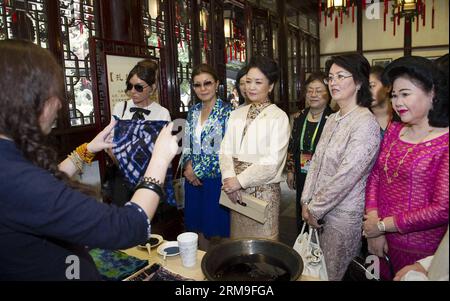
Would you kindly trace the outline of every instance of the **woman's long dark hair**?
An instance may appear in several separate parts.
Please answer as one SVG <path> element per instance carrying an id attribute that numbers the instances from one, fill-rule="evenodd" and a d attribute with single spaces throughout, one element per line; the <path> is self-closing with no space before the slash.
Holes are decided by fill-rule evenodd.
<path id="1" fill-rule="evenodd" d="M 0 77 L 0 134 L 12 139 L 25 158 L 29 159 L 33 164 L 49 171 L 58 178 L 64 180 L 73 187 L 80 188 L 85 191 L 93 191 L 83 185 L 70 181 L 67 175 L 58 169 L 57 152 L 47 144 L 47 136 L 42 132 L 39 120 L 47 101 L 52 97 L 57 97 L 62 101 L 64 84 L 62 70 L 50 52 L 28 41 L 18 40 L 2 40 L 0 44 L 0 69 L 2 73 Z"/>

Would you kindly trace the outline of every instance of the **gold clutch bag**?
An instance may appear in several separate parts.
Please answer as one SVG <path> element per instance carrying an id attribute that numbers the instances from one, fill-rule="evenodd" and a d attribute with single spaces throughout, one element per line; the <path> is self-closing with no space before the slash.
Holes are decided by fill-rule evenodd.
<path id="1" fill-rule="evenodd" d="M 226 193 L 222 191 L 219 203 L 224 206 L 229 208 L 259 222 L 259 223 L 264 224 L 267 219 L 268 211 L 268 202 L 257 198 L 246 193 L 241 193 L 241 198 L 243 199 L 236 203 L 233 203 L 228 197 Z"/>

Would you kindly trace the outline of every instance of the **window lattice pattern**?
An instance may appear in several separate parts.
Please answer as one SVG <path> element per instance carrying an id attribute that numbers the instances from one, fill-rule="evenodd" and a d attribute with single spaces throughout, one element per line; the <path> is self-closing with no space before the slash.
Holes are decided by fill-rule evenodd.
<path id="1" fill-rule="evenodd" d="M 92 91 L 92 82 L 90 73 L 89 52 L 88 38 L 95 35 L 95 23 L 94 0 L 61 0 L 60 4 L 61 26 L 64 56 L 64 69 L 66 82 L 67 96 L 69 103 L 70 126 L 79 126 L 94 124 L 94 101 Z"/>
<path id="2" fill-rule="evenodd" d="M 0 6 L 0 40 L 7 39 L 23 39 L 30 40 L 44 48 L 48 48 L 48 30 L 47 17 L 45 13 L 45 0 L 35 0 L 31 1 L 23 0 L 2 0 Z"/>
<path id="3" fill-rule="evenodd" d="M 191 9 L 189 0 L 176 0 L 175 13 L 176 18 L 175 22 L 175 36 L 177 43 L 178 53 L 177 76 L 181 102 L 180 103 L 179 112 L 187 112 L 189 108 L 191 97 L 191 92 L 190 79 L 192 71 L 192 35 L 191 37 L 192 29 L 192 24 L 190 18 L 189 19 Z"/>
<path id="4" fill-rule="evenodd" d="M 159 48 L 166 44 L 165 31 L 164 24 L 166 16 L 164 10 L 161 9 L 164 3 L 164 0 L 149 0 L 142 2 L 144 3 L 143 8 L 144 9 L 143 16 L 143 20 L 144 32 L 145 40 L 147 45 Z M 156 13 L 156 15 L 150 15 Z"/>

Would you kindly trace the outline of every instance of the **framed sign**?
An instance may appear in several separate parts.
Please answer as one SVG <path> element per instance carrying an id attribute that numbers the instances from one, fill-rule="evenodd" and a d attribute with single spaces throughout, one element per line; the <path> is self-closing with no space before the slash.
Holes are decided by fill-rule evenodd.
<path id="1" fill-rule="evenodd" d="M 379 66 L 386 67 L 392 60 L 392 58 L 383 58 L 379 59 L 373 59 L 372 62 L 372 66 Z"/>

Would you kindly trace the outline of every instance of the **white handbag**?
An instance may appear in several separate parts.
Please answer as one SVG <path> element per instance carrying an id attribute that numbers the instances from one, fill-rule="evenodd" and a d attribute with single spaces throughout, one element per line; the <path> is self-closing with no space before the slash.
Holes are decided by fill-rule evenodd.
<path id="1" fill-rule="evenodd" d="M 175 174 L 175 178 L 172 182 L 173 184 L 174 194 L 177 205 L 177 209 L 182 209 L 184 208 L 185 198 L 185 192 L 184 188 L 185 184 L 185 177 L 182 176 L 181 169 L 181 157 L 178 165 L 177 170 Z M 179 176 L 178 178 L 176 177 Z"/>
<path id="2" fill-rule="evenodd" d="M 320 247 L 318 235 L 317 230 L 309 227 L 309 232 L 305 232 L 306 223 L 304 223 L 301 232 L 298 236 L 295 242 L 293 247 L 301 256 L 303 261 L 304 267 L 302 275 L 305 276 L 309 276 L 315 278 L 319 280 L 328 280 L 326 265 L 322 250 Z M 315 242 L 311 241 L 314 235 Z"/>

